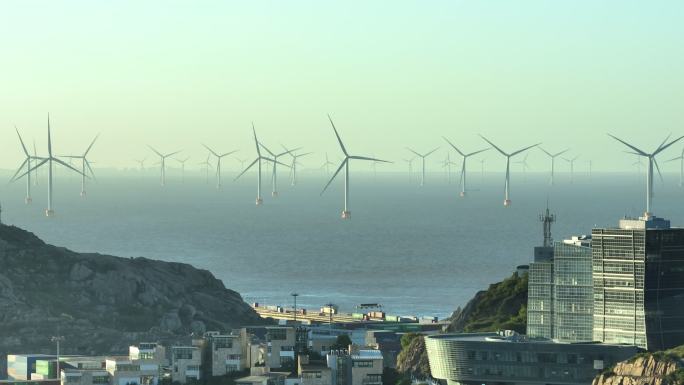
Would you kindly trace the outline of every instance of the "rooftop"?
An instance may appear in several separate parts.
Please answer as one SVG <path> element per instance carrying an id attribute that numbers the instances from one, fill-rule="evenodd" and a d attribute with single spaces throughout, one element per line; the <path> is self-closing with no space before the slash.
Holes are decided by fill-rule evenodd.
<path id="1" fill-rule="evenodd" d="M 352 355 L 352 359 L 354 360 L 375 359 L 383 359 L 382 352 L 378 350 L 358 350 L 360 351 L 356 354 Z"/>

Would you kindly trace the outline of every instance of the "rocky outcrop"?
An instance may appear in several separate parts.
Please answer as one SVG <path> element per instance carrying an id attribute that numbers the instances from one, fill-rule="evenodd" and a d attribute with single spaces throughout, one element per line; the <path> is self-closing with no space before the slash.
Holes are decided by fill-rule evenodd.
<path id="1" fill-rule="evenodd" d="M 594 379 L 592 385 L 674 385 L 681 384 L 678 375 L 682 369 L 682 365 L 679 358 L 666 356 L 659 356 L 651 354 L 637 356 L 630 360 L 618 363 L 614 368 L 605 372 Z"/>
<path id="2" fill-rule="evenodd" d="M 458 308 L 449 319 L 450 323 L 446 330 L 452 332 L 481 332 L 511 329 L 521 333 L 526 333 L 526 312 L 528 285 L 527 273 L 522 276 L 515 273 L 501 282 L 491 284 L 488 289 L 477 293 L 463 308 Z"/>
<path id="3" fill-rule="evenodd" d="M 419 335 L 412 339 L 407 345 L 403 347 L 397 358 L 397 371 L 414 377 L 423 379 L 432 377 L 431 375 L 427 353 L 423 336 Z"/>
<path id="4" fill-rule="evenodd" d="M 263 322 L 249 305 L 244 302 L 239 294 L 229 289 L 209 272 L 183 263 L 173 263 L 140 258 L 125 258 L 96 254 L 83 254 L 46 244 L 34 235 L 16 227 L 0 225 L 0 359 L 4 361 L 6 353 L 47 353 L 55 350 L 49 336 L 60 335 L 66 337 L 61 347 L 66 354 L 104 354 L 125 352 L 131 343 L 143 341 L 177 341 L 188 338 L 193 333 L 201 333 L 207 330 L 225 330 L 247 324 L 254 324 Z"/>

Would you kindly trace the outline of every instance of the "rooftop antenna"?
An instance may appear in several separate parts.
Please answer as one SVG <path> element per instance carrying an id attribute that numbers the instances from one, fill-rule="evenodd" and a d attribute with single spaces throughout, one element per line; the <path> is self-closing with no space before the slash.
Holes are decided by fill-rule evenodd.
<path id="1" fill-rule="evenodd" d="M 550 214 L 548 203 L 548 198 L 545 213 L 539 215 L 539 219 L 543 224 L 543 232 L 544 240 L 543 247 L 551 247 L 553 242 L 551 232 L 551 227 L 552 223 L 556 221 L 556 217 L 555 214 Z"/>
<path id="2" fill-rule="evenodd" d="M 515 156 L 534 147 L 542 143 L 539 143 L 525 147 L 519 150 L 509 153 L 504 152 L 501 148 L 498 147 L 486 138 L 481 135 L 479 136 L 493 147 L 500 153 L 506 157 L 506 161 L 505 184 L 504 193 L 505 197 L 504 202 L 504 206 L 509 207 L 512 201 L 509 199 L 510 177 L 510 159 Z"/>
<path id="3" fill-rule="evenodd" d="M 568 151 L 570 149 L 566 149 L 562 151 L 555 153 L 551 153 L 547 151 L 541 147 L 538 147 L 540 150 L 550 157 L 551 163 L 550 185 L 554 185 L 554 180 L 555 162 L 555 158 L 559 156 Z"/>
<path id="4" fill-rule="evenodd" d="M 417 156 L 421 158 L 422 162 L 422 166 L 421 179 L 420 186 L 424 186 L 425 178 L 425 161 L 427 157 L 439 149 L 439 147 L 436 148 L 426 153 L 422 154 L 419 153 L 412 149 L 408 147 L 406 149 L 413 153 Z"/>
<path id="5" fill-rule="evenodd" d="M 655 156 L 682 139 L 684 136 L 681 136 L 673 140 L 668 142 L 670 135 L 668 135 L 662 143 L 651 153 L 647 153 L 624 141 L 608 133 L 609 136 L 625 145 L 633 151 L 629 153 L 648 158 L 648 163 L 646 185 L 646 210 L 643 216 L 647 218 L 652 215 L 651 211 L 653 191 L 653 166 L 655 166 L 662 180 L 662 176 L 657 162 Z"/>

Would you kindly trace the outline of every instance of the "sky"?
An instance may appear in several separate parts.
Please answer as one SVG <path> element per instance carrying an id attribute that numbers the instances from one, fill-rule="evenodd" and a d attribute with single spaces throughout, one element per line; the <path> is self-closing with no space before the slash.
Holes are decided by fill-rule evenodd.
<path id="1" fill-rule="evenodd" d="M 301 146 L 316 153 L 303 163 L 316 168 L 327 152 L 333 160 L 341 155 L 326 115 L 331 114 L 350 153 L 396 161 L 383 170 L 405 170 L 406 145 L 423 153 L 440 146 L 432 167 L 447 154 L 443 135 L 470 152 L 487 146 L 477 134 L 483 134 L 508 151 L 539 142 L 550 152 L 570 148 L 568 155 L 593 163 L 594 170 L 631 171 L 633 157 L 605 134 L 609 132 L 652 150 L 670 133 L 684 135 L 684 22 L 684 1 L 649 1 L 457 1 L 49 1 L 16 0 L 0 2 L 0 168 L 16 168 L 23 158 L 14 130 L 15 124 L 29 143 L 35 139 L 39 153 L 46 153 L 46 117 L 50 113 L 56 154 L 81 154 L 95 135 L 101 133 L 90 158 L 100 167 L 135 167 L 134 159 L 152 157 L 147 144 L 166 152 L 181 150 L 195 168 L 207 155 L 200 143 L 214 146 L 219 153 L 237 149 L 237 156 L 247 159 L 255 156 L 250 127 L 253 121 L 262 142 L 272 148 Z M 529 158 L 534 170 L 542 170 L 549 165 L 541 152 L 534 150 Z M 684 140 L 662 155 L 663 160 L 680 155 Z M 493 169 L 504 159 L 490 151 L 486 156 Z M 672 163 L 664 167 L 673 172 L 678 167 Z"/>

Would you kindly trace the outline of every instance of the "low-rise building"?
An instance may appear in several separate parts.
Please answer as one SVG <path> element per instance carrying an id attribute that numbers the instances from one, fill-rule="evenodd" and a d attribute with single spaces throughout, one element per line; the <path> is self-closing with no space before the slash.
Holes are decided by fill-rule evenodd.
<path id="1" fill-rule="evenodd" d="M 210 376 L 220 376 L 246 369 L 248 365 L 243 353 L 245 349 L 240 335 L 209 334 L 207 337 L 207 353 L 205 356 L 206 364 L 210 369 Z"/>
<path id="2" fill-rule="evenodd" d="M 258 375 L 252 375 L 238 379 L 235 382 L 236 385 L 284 385 L 287 376 L 281 373 L 266 373 Z"/>
<path id="3" fill-rule="evenodd" d="M 382 385 L 382 375 L 384 368 L 382 353 L 378 350 L 360 350 L 357 352 L 353 352 L 351 356 L 351 384 L 347 385 Z"/>
<path id="4" fill-rule="evenodd" d="M 175 346 L 171 348 L 171 377 L 172 381 L 177 381 L 184 384 L 192 380 L 199 380 L 201 376 L 200 373 L 200 367 L 202 362 L 201 357 L 201 349 L 196 346 Z"/>

